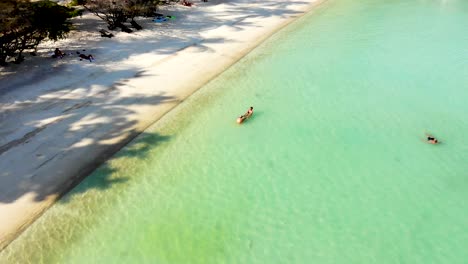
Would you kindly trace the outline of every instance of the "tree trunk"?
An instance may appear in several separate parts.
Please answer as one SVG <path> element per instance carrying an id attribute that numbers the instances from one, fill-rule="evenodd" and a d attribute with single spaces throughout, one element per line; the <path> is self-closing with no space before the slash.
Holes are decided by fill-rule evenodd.
<path id="1" fill-rule="evenodd" d="M 6 60 L 7 56 L 2 50 L 0 53 L 0 65 L 3 66 L 7 65 Z"/>

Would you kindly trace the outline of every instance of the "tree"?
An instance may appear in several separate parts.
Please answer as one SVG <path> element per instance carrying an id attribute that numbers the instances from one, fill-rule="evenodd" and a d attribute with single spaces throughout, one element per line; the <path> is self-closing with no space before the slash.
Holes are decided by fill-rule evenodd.
<path id="1" fill-rule="evenodd" d="M 118 28 L 128 33 L 133 31 L 123 23 L 127 22 L 130 18 L 132 27 L 139 29 L 142 27 L 135 22 L 134 18 L 138 16 L 144 16 L 153 15 L 159 4 L 166 3 L 175 2 L 176 0 L 163 1 L 159 0 L 76 0 L 76 3 L 84 6 L 88 10 L 103 20 L 108 24 L 108 28 L 111 30 Z"/>
<path id="2" fill-rule="evenodd" d="M 23 60 L 22 52 L 27 49 L 36 50 L 41 41 L 45 39 L 56 40 L 64 38 L 71 29 L 72 25 L 69 20 L 72 16 L 74 9 L 62 6 L 54 2 L 47 0 L 32 2 L 28 0 L 4 0 L 0 6 L 0 64 L 5 64 L 8 56 L 15 57 L 17 64 Z"/>
<path id="3" fill-rule="evenodd" d="M 13 56 L 18 48 L 20 42 L 18 38 L 20 33 L 19 32 L 23 29 L 26 22 L 21 14 L 27 10 L 26 5 L 27 1 L 9 0 L 4 1 L 0 2 L 0 64 L 5 64 L 7 56 Z"/>
<path id="4" fill-rule="evenodd" d="M 128 27 L 124 26 L 123 24 L 127 19 L 124 13 L 124 9 L 125 1 L 123 0 L 115 0 L 117 1 L 109 0 L 90 0 L 88 1 L 84 1 L 83 6 L 88 10 L 103 20 L 108 24 L 108 29 L 112 30 L 119 27 L 123 30 Z"/>

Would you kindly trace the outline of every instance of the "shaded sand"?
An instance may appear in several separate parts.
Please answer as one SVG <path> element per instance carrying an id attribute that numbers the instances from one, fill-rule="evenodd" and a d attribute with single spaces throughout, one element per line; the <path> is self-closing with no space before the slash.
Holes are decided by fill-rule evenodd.
<path id="1" fill-rule="evenodd" d="M 13 64 L 0 71 L 0 248 L 4 247 L 22 230 L 35 219 L 59 197 L 129 141 L 196 90 L 234 63 L 269 36 L 289 22 L 311 9 L 318 0 L 288 1 L 271 0 L 267 1 L 239 1 L 199 3 L 194 7 L 172 6 L 160 11 L 166 14 L 176 15 L 177 19 L 158 24 L 147 19 L 140 22 L 146 28 L 133 34 L 117 33 L 113 39 L 101 38 L 97 30 L 106 26 L 89 13 L 74 21 L 81 31 L 72 33 L 69 39 L 54 43 L 44 43 L 40 48 L 37 57 L 28 57 L 26 62 L 19 66 Z M 48 58 L 55 46 L 70 54 L 61 60 Z M 79 61 L 75 51 L 94 55 L 96 62 Z"/>

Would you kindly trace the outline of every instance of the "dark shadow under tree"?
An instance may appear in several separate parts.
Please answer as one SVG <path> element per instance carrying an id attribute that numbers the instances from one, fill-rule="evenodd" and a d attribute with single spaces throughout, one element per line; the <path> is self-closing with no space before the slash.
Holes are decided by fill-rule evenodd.
<path id="1" fill-rule="evenodd" d="M 67 33 L 71 30 L 72 26 L 70 19 L 75 13 L 75 9 L 59 5 L 60 4 L 47 0 L 31 2 L 28 0 L 5 0 L 0 2 L 0 64 L 5 65 L 8 57 L 14 57 L 16 63 L 20 63 L 24 59 L 22 54 L 24 50 L 31 50 L 36 51 L 37 47 L 43 40 L 47 39 L 55 41 L 66 37 Z"/>

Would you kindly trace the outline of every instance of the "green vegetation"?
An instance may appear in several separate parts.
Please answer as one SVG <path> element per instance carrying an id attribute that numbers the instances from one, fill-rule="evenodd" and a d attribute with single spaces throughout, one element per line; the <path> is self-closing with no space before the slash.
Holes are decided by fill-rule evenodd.
<path id="1" fill-rule="evenodd" d="M 71 29 L 72 25 L 69 19 L 76 14 L 75 9 L 63 6 L 51 1 L 46 0 L 31 2 L 28 0 L 2 0 L 0 3 L 0 64 L 5 65 L 8 56 L 14 57 L 16 63 L 20 63 L 24 58 L 22 54 L 24 50 L 36 50 L 41 41 L 48 39 L 53 41 L 64 38 Z"/>
<path id="2" fill-rule="evenodd" d="M 15 63 L 19 63 L 24 60 L 23 51 L 28 50 L 32 51 L 33 56 L 39 44 L 44 40 L 51 40 L 55 41 L 66 37 L 68 32 L 72 29 L 72 24 L 70 18 L 81 15 L 84 9 L 89 11 L 103 20 L 107 23 L 110 30 L 114 30 L 118 28 L 124 32 L 131 33 L 132 31 L 131 27 L 138 30 L 143 28 L 135 21 L 135 17 L 141 16 L 148 17 L 154 17 L 158 6 L 174 3 L 180 0 L 72 0 L 66 7 L 50 0 L 42 0 L 38 1 L 30 0 L 0 0 L 0 65 L 4 65 L 13 58 Z M 74 8 L 81 5 L 84 8 Z"/>
<path id="3" fill-rule="evenodd" d="M 126 25 L 124 23 L 130 20 L 130 25 L 136 29 L 141 29 L 142 27 L 133 19 L 138 16 L 153 16 L 159 5 L 166 4 L 177 1 L 177 0 L 162 1 L 160 0 L 75 0 L 71 3 L 82 5 L 88 10 L 103 20 L 108 24 L 108 28 L 112 30 L 119 28 L 123 31 L 129 33 L 133 31 Z"/>

